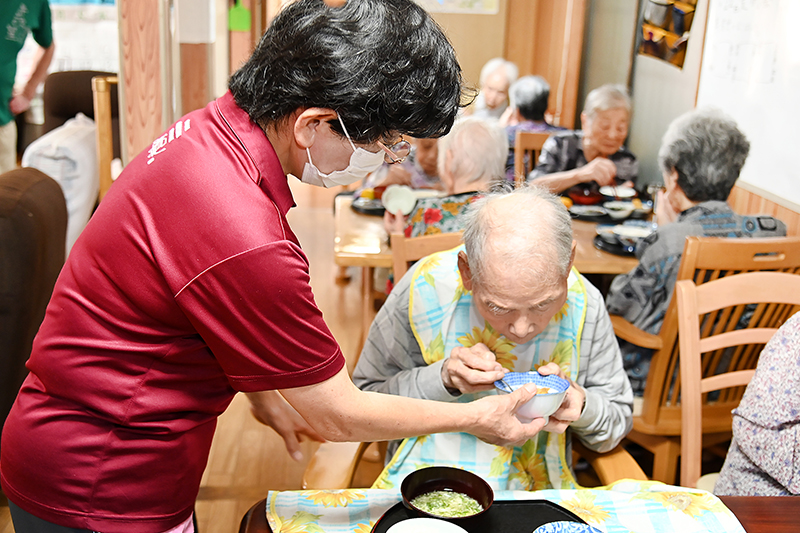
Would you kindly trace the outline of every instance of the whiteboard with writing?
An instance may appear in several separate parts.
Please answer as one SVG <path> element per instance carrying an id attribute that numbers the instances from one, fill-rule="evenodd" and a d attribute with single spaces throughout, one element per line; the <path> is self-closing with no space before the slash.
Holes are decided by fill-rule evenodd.
<path id="1" fill-rule="evenodd" d="M 800 69 L 800 0 L 711 0 L 710 4 L 698 93 L 697 105 L 718 107 L 734 118 L 751 143 L 751 150 L 739 180 L 747 186 L 790 208 L 800 204 Z"/>

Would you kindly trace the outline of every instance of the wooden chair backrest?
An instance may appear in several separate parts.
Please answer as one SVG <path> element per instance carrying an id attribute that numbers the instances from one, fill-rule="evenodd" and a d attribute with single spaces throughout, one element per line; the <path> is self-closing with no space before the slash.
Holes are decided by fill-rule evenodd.
<path id="1" fill-rule="evenodd" d="M 111 163 L 114 156 L 114 150 L 112 142 L 112 133 L 113 129 L 112 120 L 117 113 L 112 106 L 112 90 L 118 83 L 118 76 L 94 76 L 92 80 L 92 86 L 94 115 L 96 126 L 96 137 L 98 166 L 100 185 L 98 199 L 102 200 L 112 183 Z"/>
<path id="2" fill-rule="evenodd" d="M 515 182 L 518 187 L 524 183 L 528 174 L 535 166 L 543 145 L 550 135 L 549 133 L 544 133 L 517 131 L 516 134 L 514 148 L 514 164 Z"/>
<path id="3" fill-rule="evenodd" d="M 800 274 L 800 237 L 789 237 L 754 239 L 740 238 L 689 237 L 685 245 L 677 280 L 692 280 L 697 285 L 736 274 L 759 271 L 775 271 Z M 641 421 L 655 433 L 665 435 L 681 435 L 681 409 L 679 400 L 682 390 L 682 382 L 679 370 L 679 352 L 678 317 L 676 299 L 672 298 L 668 306 L 659 335 L 662 341 L 662 348 L 654 353 L 645 386 Z M 700 331 L 701 338 L 740 328 L 777 327 L 794 313 L 795 306 L 784 304 L 760 304 L 753 309 L 741 304 L 711 313 Z M 704 432 L 709 433 L 730 431 L 731 410 L 737 406 L 743 393 L 742 387 L 723 391 L 715 405 L 704 407 L 703 420 Z M 729 370 L 754 369 L 763 345 L 752 345 L 737 350 L 729 362 Z M 723 354 L 721 350 L 703 363 L 703 378 L 713 374 L 722 360 Z"/>
<path id="4" fill-rule="evenodd" d="M 721 278 L 699 285 L 690 280 L 678 280 L 675 293 L 679 327 L 682 426 L 681 439 L 681 486 L 695 487 L 701 474 L 701 466 L 704 406 L 727 401 L 723 393 L 733 388 L 742 392 L 751 379 L 762 347 L 774 334 L 782 323 L 773 323 L 769 326 L 726 331 L 715 335 L 703 336 L 701 332 L 720 317 L 720 311 L 750 304 L 796 306 L 800 305 L 800 275 L 781 272 L 751 272 Z M 747 347 L 758 347 L 758 352 L 753 354 L 753 363 L 739 364 L 734 359 L 746 353 Z M 720 362 L 719 353 L 732 359 L 725 372 L 714 371 Z M 718 399 L 707 394 L 712 391 L 721 391 Z"/>
<path id="5" fill-rule="evenodd" d="M 451 249 L 460 245 L 462 241 L 462 232 L 457 232 L 406 238 L 403 234 L 395 233 L 391 234 L 390 238 L 393 260 L 393 275 L 396 284 L 408 270 L 409 264 L 433 253 Z"/>

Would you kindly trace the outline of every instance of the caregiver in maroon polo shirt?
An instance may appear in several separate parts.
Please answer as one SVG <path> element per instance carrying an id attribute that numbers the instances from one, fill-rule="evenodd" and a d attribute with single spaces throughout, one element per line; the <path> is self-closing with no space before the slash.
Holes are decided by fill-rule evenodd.
<path id="1" fill-rule="evenodd" d="M 422 138 L 443 135 L 451 127 L 461 100 L 461 73 L 450 44 L 430 17 L 410 0 L 349 0 L 343 7 L 329 8 L 320 0 L 303 0 L 290 4 L 273 22 L 247 64 L 231 78 L 229 93 L 180 119 L 124 169 L 75 245 L 57 283 L 28 363 L 30 373 L 8 418 L 0 447 L 0 474 L 18 532 L 32 520 L 43 521 L 43 531 L 84 530 L 133 533 L 191 531 L 191 515 L 217 420 L 237 391 L 250 392 L 258 408 L 282 402 L 279 391 L 318 434 L 330 440 L 383 440 L 444 431 L 468 431 L 494 443 L 517 443 L 529 439 L 541 429 L 541 421 L 522 425 L 511 412 L 533 394 L 527 390 L 465 404 L 432 402 L 359 391 L 350 382 L 339 347 L 323 321 L 309 286 L 308 262 L 284 217 L 293 204 L 287 174 L 323 187 L 355 180 L 384 162 L 401 159 L 400 133 Z M 269 420 L 282 434 L 303 432 L 305 423 L 293 412 Z"/>

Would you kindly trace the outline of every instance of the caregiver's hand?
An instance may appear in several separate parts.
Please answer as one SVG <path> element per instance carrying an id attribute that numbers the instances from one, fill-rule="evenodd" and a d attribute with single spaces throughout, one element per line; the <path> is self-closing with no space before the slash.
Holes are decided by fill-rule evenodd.
<path id="1" fill-rule="evenodd" d="M 518 420 L 514 414 L 518 408 L 535 395 L 536 387 L 531 384 L 527 384 L 510 394 L 503 394 L 488 396 L 467 405 L 477 407 L 482 411 L 478 418 L 478 426 L 465 430 L 488 443 L 503 446 L 513 446 L 520 445 L 536 436 L 545 427 L 545 420 L 541 418 L 525 423 Z"/>
<path id="2" fill-rule="evenodd" d="M 294 460 L 302 462 L 303 456 L 299 442 L 306 437 L 319 442 L 325 442 L 324 438 L 317 433 L 295 409 L 276 391 L 260 391 L 262 392 L 245 393 L 251 404 L 251 412 L 258 421 L 272 428 L 283 438 L 287 450 Z"/>

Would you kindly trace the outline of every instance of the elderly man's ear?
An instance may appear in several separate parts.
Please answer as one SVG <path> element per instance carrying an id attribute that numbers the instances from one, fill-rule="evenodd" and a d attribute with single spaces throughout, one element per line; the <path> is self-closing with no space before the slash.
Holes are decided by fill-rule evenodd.
<path id="1" fill-rule="evenodd" d="M 460 251 L 458 255 L 458 266 L 459 270 L 462 280 L 463 285 L 468 291 L 472 291 L 473 285 L 472 280 L 472 276 L 467 256 L 464 251 Z M 574 257 L 574 251 L 573 254 Z"/>
<path id="2" fill-rule="evenodd" d="M 571 254 L 570 258 L 569 267 L 567 271 L 568 274 L 571 270 L 573 266 L 576 254 L 576 250 L 577 244 L 576 240 L 573 239 L 571 247 Z"/>

